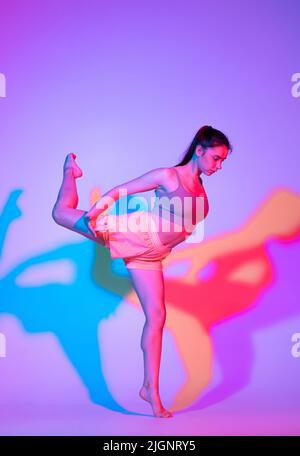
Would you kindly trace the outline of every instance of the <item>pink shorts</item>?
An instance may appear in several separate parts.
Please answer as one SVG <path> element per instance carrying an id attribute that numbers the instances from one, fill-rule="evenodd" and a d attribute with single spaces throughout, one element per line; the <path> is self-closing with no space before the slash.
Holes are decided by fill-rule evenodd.
<path id="1" fill-rule="evenodd" d="M 155 222 L 151 213 L 144 211 L 140 211 L 131 213 L 118 215 L 112 215 L 108 214 L 101 216 L 97 219 L 96 231 L 101 231 L 105 242 L 105 246 L 110 250 L 111 259 L 122 258 L 127 268 L 132 269 L 142 269 L 163 270 L 162 260 L 168 256 L 172 249 L 169 245 L 163 245 L 155 228 Z M 135 218 L 137 228 L 133 231 L 128 228 L 131 216 Z M 123 228 L 120 230 L 120 225 Z"/>

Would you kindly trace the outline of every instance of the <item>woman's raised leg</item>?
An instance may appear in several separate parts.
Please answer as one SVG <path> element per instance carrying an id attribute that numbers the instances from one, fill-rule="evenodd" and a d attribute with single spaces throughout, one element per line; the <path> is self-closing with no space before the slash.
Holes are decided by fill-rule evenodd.
<path id="1" fill-rule="evenodd" d="M 99 233 L 99 236 L 95 236 L 88 228 L 84 221 L 84 217 L 87 211 L 77 209 L 78 201 L 78 197 L 76 183 L 76 179 L 82 176 L 82 172 L 81 170 L 75 161 L 76 155 L 72 153 L 67 155 L 64 165 L 63 172 L 63 180 L 58 195 L 57 200 L 52 211 L 52 215 L 55 222 L 92 240 L 103 245 L 105 244 L 103 238 Z"/>
<path id="2" fill-rule="evenodd" d="M 145 314 L 146 320 L 143 330 L 141 342 L 144 358 L 144 382 L 140 392 L 140 396 L 151 404 L 154 416 L 163 418 L 172 417 L 172 413 L 164 408 L 161 402 L 159 391 L 159 373 L 161 356 L 163 329 L 166 317 L 166 313 L 164 295 L 164 283 L 163 272 L 158 270 L 128 269 L 129 273 L 135 290 L 138 296 Z"/>

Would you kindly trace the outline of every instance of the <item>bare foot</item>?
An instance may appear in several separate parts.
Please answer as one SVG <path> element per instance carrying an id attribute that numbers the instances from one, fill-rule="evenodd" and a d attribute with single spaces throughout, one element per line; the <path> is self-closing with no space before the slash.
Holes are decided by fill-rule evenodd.
<path id="1" fill-rule="evenodd" d="M 73 173 L 74 178 L 78 178 L 82 176 L 83 172 L 82 171 L 75 161 L 76 157 L 77 156 L 73 153 L 69 153 L 66 158 L 65 160 L 64 167 L 64 171 L 70 169 L 74 172 Z"/>
<path id="2" fill-rule="evenodd" d="M 145 385 L 144 384 L 139 393 L 140 397 L 144 400 L 150 403 L 152 407 L 154 416 L 157 417 L 162 418 L 166 418 L 173 417 L 173 415 L 171 412 L 164 408 L 158 395 L 159 394 L 151 394 L 150 390 L 148 389 L 150 388 Z"/>

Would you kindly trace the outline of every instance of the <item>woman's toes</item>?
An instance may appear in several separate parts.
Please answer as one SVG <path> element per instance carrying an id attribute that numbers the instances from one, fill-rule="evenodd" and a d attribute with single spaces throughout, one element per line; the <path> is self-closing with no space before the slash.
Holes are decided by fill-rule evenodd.
<path id="1" fill-rule="evenodd" d="M 161 415 L 160 416 L 165 418 L 174 416 L 172 414 L 172 413 L 165 409 L 161 412 Z"/>
<path id="2" fill-rule="evenodd" d="M 69 153 L 66 158 L 64 166 L 65 171 L 66 170 L 71 168 L 73 172 L 73 176 L 76 178 L 81 177 L 83 173 L 82 172 L 82 171 L 75 161 L 76 155 L 73 153 Z"/>
<path id="3" fill-rule="evenodd" d="M 158 412 L 160 413 L 155 414 L 156 417 L 162 418 L 166 418 L 173 417 L 172 413 L 166 410 L 162 411 Z"/>

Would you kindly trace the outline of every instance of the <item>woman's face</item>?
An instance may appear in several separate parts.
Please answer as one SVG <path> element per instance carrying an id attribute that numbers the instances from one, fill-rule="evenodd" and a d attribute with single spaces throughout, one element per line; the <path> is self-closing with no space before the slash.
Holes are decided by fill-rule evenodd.
<path id="1" fill-rule="evenodd" d="M 217 170 L 222 169 L 222 163 L 227 157 L 228 153 L 228 149 L 225 145 L 221 145 L 205 149 L 204 150 L 201 146 L 197 146 L 196 151 L 197 158 L 200 171 L 206 175 L 210 175 L 216 172 Z"/>

